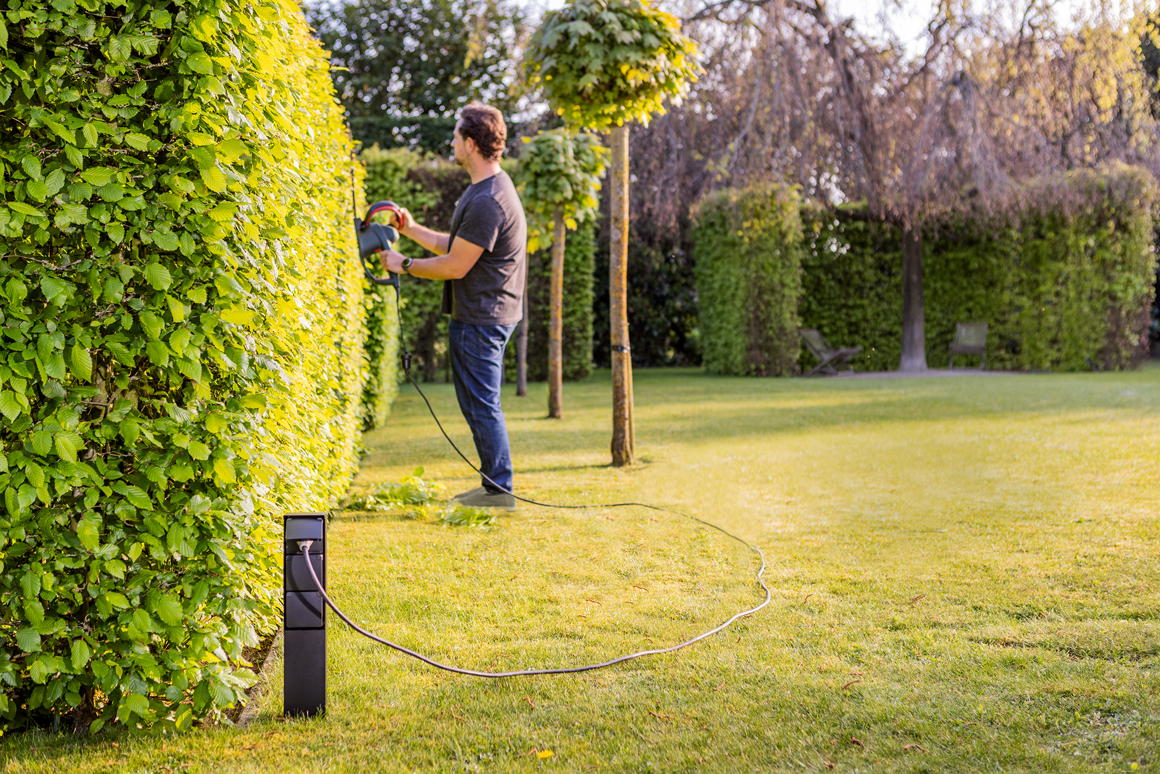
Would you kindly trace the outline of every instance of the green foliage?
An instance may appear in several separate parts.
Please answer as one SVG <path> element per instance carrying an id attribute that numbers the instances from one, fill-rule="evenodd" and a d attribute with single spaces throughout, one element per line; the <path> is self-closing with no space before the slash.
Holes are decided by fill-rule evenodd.
<path id="1" fill-rule="evenodd" d="M 169 9 L 151 3 L 59 0 L 0 12 L 0 246 L 0 492 L 0 730 L 64 715 L 95 730 L 108 723 L 186 727 L 235 703 L 253 678 L 242 652 L 276 627 L 279 587 L 278 517 L 284 510 L 326 506 L 343 492 L 355 468 L 363 379 L 363 292 L 347 214 L 351 143 L 328 76 L 328 65 L 294 2 L 191 2 Z"/>
<path id="2" fill-rule="evenodd" d="M 533 137 L 526 137 L 519 161 L 516 181 L 528 221 L 528 252 L 533 253 L 551 246 L 556 218 L 563 217 L 567 230 L 574 230 L 583 222 L 595 219 L 598 213 L 600 182 L 605 170 L 608 151 L 593 134 L 575 133 L 565 127 L 541 132 Z"/>
<path id="3" fill-rule="evenodd" d="M 332 77 L 356 139 L 368 145 L 373 143 L 447 155 L 457 111 L 474 97 L 494 105 L 506 114 L 513 110 L 518 93 L 518 70 L 513 65 L 513 49 L 525 33 L 525 12 L 519 5 L 501 0 L 474 3 L 467 0 L 356 0 L 341 3 L 311 2 L 306 13 L 333 62 Z"/>
<path id="4" fill-rule="evenodd" d="M 743 189 L 728 189 L 711 194 L 696 206 L 693 236 L 696 252 L 696 280 L 700 304 L 701 332 L 705 369 L 711 373 L 738 375 L 783 376 L 795 373 L 799 351 L 798 305 L 801 288 L 802 231 L 796 190 L 785 186 L 769 184 Z"/>
<path id="5" fill-rule="evenodd" d="M 957 322 L 978 321 L 989 323 L 987 366 L 1011 370 L 1104 370 L 1134 367 L 1148 353 L 1147 327 L 1154 291 L 1156 256 L 1152 248 L 1155 185 L 1147 171 L 1137 168 L 1118 166 L 1097 170 L 1082 170 L 1029 182 L 1021 193 L 1022 204 L 995 215 L 982 215 L 966 207 L 928 223 L 923 232 L 924 254 L 925 329 L 928 359 L 935 366 L 943 364 Z M 862 207 L 839 208 L 835 213 L 812 207 L 804 210 L 807 238 L 801 313 L 804 326 L 818 328 L 832 341 L 866 348 L 856 365 L 874 371 L 897 367 L 901 334 L 900 232 L 895 227 L 871 220 Z"/>
<path id="6" fill-rule="evenodd" d="M 870 218 L 863 205 L 845 205 L 833 209 L 806 201 L 801 209 L 804 237 L 802 272 L 802 290 L 799 312 L 803 327 L 816 328 L 835 346 L 862 345 L 864 350 L 853 362 L 859 370 L 885 371 L 898 368 L 901 349 L 901 237 L 897 230 Z M 816 365 L 816 360 L 803 350 L 800 363 L 807 368 Z M 961 289 L 966 293 L 971 288 L 964 283 Z M 926 311 L 929 318 L 931 307 L 928 302 Z"/>
<path id="7" fill-rule="evenodd" d="M 591 374 L 593 362 L 594 289 L 594 269 L 596 249 L 595 223 L 585 223 L 565 242 L 563 308 L 563 379 L 570 381 L 583 379 Z M 533 381 L 546 380 L 548 371 L 549 287 L 552 258 L 547 250 L 528 255 L 528 378 Z M 516 348 L 510 344 L 507 351 L 507 375 L 514 380 L 516 371 Z"/>
<path id="8" fill-rule="evenodd" d="M 454 506 L 441 511 L 439 515 L 440 522 L 446 525 L 467 527 L 482 526 L 492 526 L 496 520 L 496 513 L 490 509 L 461 506 Z"/>
<path id="9" fill-rule="evenodd" d="M 547 12 L 532 38 L 525 63 L 532 83 L 541 86 L 551 105 L 568 124 L 600 131 L 637 120 L 647 124 L 652 115 L 663 113 L 666 98 L 681 98 L 702 70 L 697 63 L 698 50 L 694 41 L 681 33 L 678 18 L 652 7 L 647 0 L 573 0 L 560 9 Z"/>
<path id="10" fill-rule="evenodd" d="M 400 341 L 399 320 L 394 289 L 385 287 L 367 285 L 367 339 L 365 347 L 368 364 L 368 376 L 363 394 L 363 429 L 379 428 L 385 423 L 401 377 L 398 357 Z M 389 199 L 419 212 L 435 203 L 438 198 L 406 174 L 424 160 L 420 154 L 401 148 L 384 151 L 376 145 L 362 151 L 359 156 L 366 169 L 365 190 L 367 203 Z M 375 217 L 386 219 L 384 214 Z"/>
<path id="11" fill-rule="evenodd" d="M 422 467 L 418 467 L 400 482 L 384 482 L 361 494 L 352 494 L 342 505 L 343 510 L 372 512 L 389 511 L 405 506 L 427 505 L 441 492 L 441 485 L 425 481 L 421 477 L 425 471 Z"/>

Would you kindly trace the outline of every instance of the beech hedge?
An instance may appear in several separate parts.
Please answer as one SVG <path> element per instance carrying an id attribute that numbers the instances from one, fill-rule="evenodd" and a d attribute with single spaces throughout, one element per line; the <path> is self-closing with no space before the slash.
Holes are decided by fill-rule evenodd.
<path id="1" fill-rule="evenodd" d="M 926 357 L 931 367 L 944 367 L 957 322 L 985 321 L 989 326 L 987 366 L 994 369 L 1051 371 L 1118 370 L 1136 367 L 1149 355 L 1149 328 L 1157 265 L 1153 231 L 1157 193 L 1152 175 L 1144 168 L 1113 165 L 1032 179 L 1019 186 L 1008 208 L 988 212 L 968 199 L 923 226 Z M 818 329 L 835 345 L 863 347 L 854 364 L 860 370 L 892 370 L 898 367 L 901 337 L 901 235 L 897 227 L 874 218 L 862 204 L 829 207 L 813 202 L 790 205 L 765 187 L 714 192 L 697 208 L 694 233 L 704 366 L 709 372 L 737 374 L 788 374 L 817 361 L 800 351 L 795 324 Z M 784 362 L 785 352 L 793 350 L 797 368 Z"/>
<path id="2" fill-rule="evenodd" d="M 1011 206 L 999 212 L 983 213 L 968 200 L 955 210 L 931 220 L 923 229 L 926 348 L 930 367 L 944 367 L 956 322 L 981 321 L 989 325 L 987 366 L 994 369 L 1059 371 L 1118 370 L 1135 367 L 1147 356 L 1149 315 L 1155 290 L 1156 255 L 1152 246 L 1156 186 L 1148 170 L 1123 164 L 1032 179 L 1022 186 Z M 801 314 L 804 326 L 819 328 L 833 342 L 865 348 L 855 364 L 862 370 L 897 369 L 901 335 L 900 233 L 896 227 L 871 220 L 863 207 L 851 206 L 830 210 L 814 206 L 803 209 L 806 238 Z"/>
<path id="3" fill-rule="evenodd" d="M 177 5 L 125 0 L 12 1 L 0 15 L 0 491 L 0 730 L 67 716 L 78 727 L 167 725 L 183 729 L 236 703 L 253 676 L 244 654 L 278 624 L 281 513 L 326 508 L 344 491 L 356 466 L 365 376 L 363 279 L 354 259 L 349 213 L 353 146 L 329 78 L 329 65 L 295 3 L 288 0 L 192 0 Z"/>
<path id="4" fill-rule="evenodd" d="M 738 375 L 783 376 L 795 373 L 799 353 L 798 308 L 801 285 L 802 238 L 798 196 L 793 188 L 772 183 L 744 189 L 727 189 L 710 194 L 695 209 L 693 235 L 704 366 L 709 373 Z"/>

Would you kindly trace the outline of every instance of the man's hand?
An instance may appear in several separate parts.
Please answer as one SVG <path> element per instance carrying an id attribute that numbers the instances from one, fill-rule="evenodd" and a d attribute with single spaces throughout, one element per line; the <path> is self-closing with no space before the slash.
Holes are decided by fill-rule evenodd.
<path id="1" fill-rule="evenodd" d="M 403 273 L 402 262 L 405 256 L 398 252 L 393 250 L 385 250 L 378 253 L 379 259 L 382 266 L 386 271 L 393 273 Z"/>
<path id="2" fill-rule="evenodd" d="M 390 211 L 393 226 L 402 233 L 407 229 L 415 225 L 415 221 L 407 208 L 399 207 L 397 211 Z"/>

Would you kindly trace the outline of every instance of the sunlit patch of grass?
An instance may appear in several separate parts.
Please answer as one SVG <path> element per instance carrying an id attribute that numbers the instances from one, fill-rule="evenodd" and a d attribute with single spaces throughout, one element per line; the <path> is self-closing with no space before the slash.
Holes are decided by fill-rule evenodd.
<path id="1" fill-rule="evenodd" d="M 536 771 L 960 771 L 1111 772 L 1160 770 L 1160 560 L 1160 368 L 1133 373 L 897 379 L 764 380 L 709 377 L 690 371 L 636 372 L 638 464 L 626 470 L 608 467 L 608 374 L 565 387 L 565 419 L 546 420 L 543 384 L 522 400 L 505 391 L 518 494 L 565 504 L 638 500 L 674 506 L 742 534 L 765 550 L 773 599 L 767 610 L 678 653 L 575 676 L 485 682 L 435 671 L 331 623 L 328 716 L 311 722 L 280 719 L 282 673 L 276 664 L 255 722 L 242 729 L 202 729 L 181 737 L 103 737 L 89 741 L 30 733 L 0 742 L 5 771 Z M 328 575 L 332 596 L 354 619 L 381 635 L 459 667 L 490 670 L 569 665 L 678 642 L 759 601 L 753 554 L 726 537 L 678 516 L 634 508 L 554 510 L 522 505 L 481 529 L 451 528 L 439 520 L 444 494 L 477 485 L 477 478 L 445 445 L 413 390 L 405 389 L 388 426 L 372 433 L 356 492 L 391 501 L 382 483 L 418 479 L 441 488 L 422 503 L 339 513 L 329 526 Z M 430 397 L 458 441 L 470 452 L 471 442 L 448 385 L 433 385 Z"/>

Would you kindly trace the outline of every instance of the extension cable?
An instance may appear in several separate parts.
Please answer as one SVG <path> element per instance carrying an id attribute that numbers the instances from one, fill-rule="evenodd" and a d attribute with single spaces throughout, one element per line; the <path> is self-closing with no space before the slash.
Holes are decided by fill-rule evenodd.
<path id="1" fill-rule="evenodd" d="M 411 354 L 404 349 L 401 356 L 405 377 L 421 397 L 442 435 L 463 461 L 484 479 L 501 491 L 525 503 L 547 508 L 570 509 L 637 507 L 678 515 L 715 530 L 750 549 L 758 556 L 759 565 L 754 578 L 765 595 L 760 604 L 737 613 L 718 625 L 692 638 L 672 646 L 636 652 L 598 663 L 568 667 L 497 672 L 476 671 L 443 664 L 401 645 L 376 635 L 355 623 L 337 607 L 325 590 L 313 566 L 309 552 L 312 540 L 298 540 L 299 550 L 305 557 L 309 573 L 323 600 L 342 621 L 357 632 L 368 638 L 439 669 L 459 674 L 487 678 L 495 678 L 576 673 L 600 669 L 645 656 L 669 653 L 686 647 L 720 632 L 737 620 L 760 611 L 771 601 L 771 593 L 763 579 L 766 563 L 764 554 L 759 547 L 718 525 L 698 517 L 668 508 L 637 502 L 623 502 L 589 505 L 555 504 L 541 502 L 520 496 L 499 485 L 473 464 L 445 430 L 430 401 L 411 375 Z M 399 284 L 395 282 L 396 308 L 400 332 L 403 328 L 401 313 L 401 293 Z"/>

